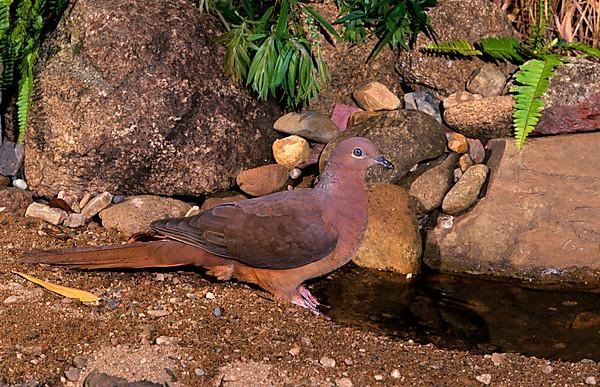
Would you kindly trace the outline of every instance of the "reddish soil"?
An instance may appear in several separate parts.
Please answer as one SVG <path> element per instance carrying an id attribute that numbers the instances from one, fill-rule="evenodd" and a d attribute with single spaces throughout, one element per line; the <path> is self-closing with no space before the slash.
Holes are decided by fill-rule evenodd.
<path id="1" fill-rule="evenodd" d="M 418 344 L 325 320 L 295 306 L 273 303 L 263 292 L 238 283 L 215 283 L 196 271 L 126 272 L 90 272 L 20 264 L 17 260 L 27 250 L 122 242 L 127 238 L 93 224 L 76 231 L 50 226 L 36 220 L 13 217 L 0 213 L 0 369 L 0 385 L 36 382 L 42 385 L 81 385 L 87 374 L 93 369 L 133 381 L 146 379 L 172 386 L 226 385 L 231 386 L 284 385 L 331 386 L 356 385 L 480 385 L 484 384 L 508 386 L 582 385 L 600 382 L 600 366 L 592 361 L 573 363 L 540 359 L 512 354 L 491 357 Z M 64 299 L 37 286 L 12 273 L 14 269 L 54 283 L 87 290 L 104 297 L 98 304 L 86 304 Z M 324 367 L 328 362 L 324 357 L 335 360 L 335 367 Z M 218 317 L 213 313 L 217 306 L 223 314 Z"/>

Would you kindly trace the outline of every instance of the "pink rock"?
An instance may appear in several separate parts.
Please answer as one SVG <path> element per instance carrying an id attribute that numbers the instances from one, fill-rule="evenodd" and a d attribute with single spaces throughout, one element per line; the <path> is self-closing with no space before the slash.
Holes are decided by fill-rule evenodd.
<path id="1" fill-rule="evenodd" d="M 341 131 L 345 131 L 347 128 L 348 122 L 352 114 L 358 111 L 362 111 L 362 109 L 353 106 L 347 105 L 340 103 L 336 103 L 331 114 L 331 119 Z"/>

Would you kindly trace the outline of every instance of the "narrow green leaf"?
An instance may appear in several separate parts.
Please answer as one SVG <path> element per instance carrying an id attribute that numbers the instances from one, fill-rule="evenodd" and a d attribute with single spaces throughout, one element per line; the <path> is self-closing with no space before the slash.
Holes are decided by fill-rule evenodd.
<path id="1" fill-rule="evenodd" d="M 282 0 L 280 8 L 280 12 L 277 23 L 275 34 L 275 38 L 279 40 L 283 38 L 285 31 L 286 33 L 288 23 L 289 5 L 289 0 Z"/>
<path id="2" fill-rule="evenodd" d="M 320 25 L 332 35 L 336 38 L 337 41 L 341 40 L 341 37 L 332 25 L 319 13 L 315 11 L 310 7 L 306 6 L 302 9 L 310 14 L 310 15 L 314 17 L 316 21 L 318 21 Z"/>

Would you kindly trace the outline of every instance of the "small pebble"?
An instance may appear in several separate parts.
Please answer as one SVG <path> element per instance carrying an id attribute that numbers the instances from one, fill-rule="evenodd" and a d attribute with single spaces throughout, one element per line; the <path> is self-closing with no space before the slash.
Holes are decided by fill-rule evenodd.
<path id="1" fill-rule="evenodd" d="M 205 298 L 211 300 L 215 299 L 215 297 L 214 293 L 210 292 L 207 292 L 205 296 Z"/>
<path id="2" fill-rule="evenodd" d="M 585 378 L 585 383 L 589 385 L 596 385 L 597 383 L 596 378 L 593 376 L 589 376 Z"/>
<path id="3" fill-rule="evenodd" d="M 376 381 L 380 381 L 384 380 L 384 376 L 379 374 L 375 374 L 377 375 L 374 375 L 374 377 Z"/>
<path id="4" fill-rule="evenodd" d="M 401 376 L 401 374 L 399 370 L 397 369 L 393 369 L 391 373 L 390 374 L 391 377 L 395 379 L 399 379 Z"/>
<path id="5" fill-rule="evenodd" d="M 65 370 L 65 375 L 68 381 L 75 382 L 79 380 L 80 375 L 80 371 L 79 369 L 74 367 L 70 367 L 66 372 Z"/>
<path id="6" fill-rule="evenodd" d="M 494 364 L 494 365 L 498 366 L 504 363 L 504 362 L 506 355 L 504 354 L 497 353 L 493 353 L 491 356 L 491 360 Z"/>
<path id="7" fill-rule="evenodd" d="M 298 356 L 301 350 L 301 349 L 300 345 L 296 344 L 292 346 L 292 347 L 288 352 L 293 356 Z"/>
<path id="8" fill-rule="evenodd" d="M 157 345 L 173 345 L 178 343 L 179 339 L 175 337 L 162 336 L 158 336 L 155 341 Z"/>
<path id="9" fill-rule="evenodd" d="M 547 365 L 542 368 L 542 372 L 545 374 L 549 374 L 552 373 L 553 369 L 553 367 L 549 365 Z"/>
<path id="10" fill-rule="evenodd" d="M 194 371 L 195 375 L 198 376 L 203 376 L 205 375 L 205 371 L 204 370 L 200 368 L 196 368 Z"/>
<path id="11" fill-rule="evenodd" d="M 112 202 L 113 204 L 117 204 L 122 203 L 125 199 L 126 197 L 123 195 L 115 195 L 114 197 L 113 195 Z"/>
<path id="12" fill-rule="evenodd" d="M 310 347 L 312 343 L 310 339 L 306 337 L 301 337 L 300 341 L 303 346 Z"/>
<path id="13" fill-rule="evenodd" d="M 335 385 L 338 387 L 353 387 L 353 385 L 352 381 L 348 378 L 344 377 L 345 378 L 341 378 L 335 379 Z"/>
<path id="14" fill-rule="evenodd" d="M 15 303 L 21 301 L 22 301 L 22 297 L 13 295 L 8 297 L 4 300 L 4 304 L 10 304 Z"/>
<path id="15" fill-rule="evenodd" d="M 171 313 L 167 310 L 163 310 L 150 310 L 146 312 L 147 314 L 148 315 L 153 318 L 158 318 L 166 316 L 170 314 Z"/>
<path id="16" fill-rule="evenodd" d="M 12 183 L 12 185 L 16 188 L 23 190 L 26 190 L 28 187 L 25 181 L 21 179 L 15 179 Z"/>
<path id="17" fill-rule="evenodd" d="M 345 364 L 349 366 L 352 366 L 354 364 L 352 359 L 348 358 L 347 357 L 344 361 Z"/>
<path id="18" fill-rule="evenodd" d="M 302 170 L 298 168 L 294 168 L 290 170 L 289 174 L 290 178 L 295 180 L 296 179 L 300 178 L 302 175 Z"/>
<path id="19" fill-rule="evenodd" d="M 481 374 L 483 375 L 476 376 L 476 380 L 485 385 L 489 385 L 491 382 L 491 374 Z"/>
<path id="20" fill-rule="evenodd" d="M 326 368 L 334 368 L 336 365 L 336 363 L 334 359 L 324 356 L 319 361 L 322 366 Z"/>
<path id="21" fill-rule="evenodd" d="M 85 357 L 81 356 L 75 356 L 73 360 L 73 365 L 77 368 L 82 369 L 86 367 L 87 365 L 87 360 Z"/>
<path id="22" fill-rule="evenodd" d="M 213 315 L 216 317 L 221 317 L 222 315 L 222 311 L 220 307 L 215 307 L 213 311 Z"/>

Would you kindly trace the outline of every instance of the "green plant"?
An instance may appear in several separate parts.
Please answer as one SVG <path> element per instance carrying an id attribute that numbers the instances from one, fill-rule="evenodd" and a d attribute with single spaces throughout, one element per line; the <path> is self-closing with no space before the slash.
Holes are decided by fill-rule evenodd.
<path id="1" fill-rule="evenodd" d="M 30 105 L 30 98 L 33 87 L 33 66 L 45 27 L 53 23 L 59 18 L 67 4 L 66 0 L 49 1 L 41 0 L 0 0 L 0 60 L 3 70 L 0 80 L 0 87 L 3 92 L 10 92 L 16 89 L 17 101 L 18 133 L 18 142 L 23 144 Z"/>
<path id="2" fill-rule="evenodd" d="M 286 106 L 297 108 L 305 105 L 321 91 L 329 77 L 327 67 L 321 53 L 322 37 L 331 42 L 344 39 L 357 44 L 363 43 L 372 33 L 379 39 L 369 58 L 376 56 L 385 46 L 408 48 L 414 41 L 421 30 L 433 36 L 425 8 L 435 4 L 435 0 L 337 0 L 340 16 L 334 23 L 341 24 L 343 32 L 341 36 L 329 21 L 303 0 L 284 0 L 266 3 L 249 0 L 199 0 L 201 11 L 216 15 L 227 30 L 218 40 L 226 46 L 224 71 L 237 83 L 250 87 L 262 100 L 272 97 L 285 101 Z"/>
<path id="3" fill-rule="evenodd" d="M 428 45 L 424 50 L 438 55 L 461 56 L 477 56 L 491 60 L 509 61 L 520 66 L 515 76 L 516 85 L 511 91 L 515 100 L 513 119 L 513 125 L 517 147 L 522 148 L 528 136 L 535 128 L 539 120 L 544 105 L 541 98 L 548 88 L 550 78 L 554 73 L 554 69 L 568 60 L 569 50 L 580 52 L 587 56 L 600 57 L 600 50 L 579 42 L 575 43 L 569 43 L 555 39 L 548 42 L 545 38 L 545 32 L 543 27 L 546 23 L 540 22 L 540 28 L 536 29 L 528 41 L 523 42 L 511 37 L 496 37 L 486 38 L 477 43 L 473 44 L 465 40 L 458 40 L 446 42 L 435 42 Z"/>
<path id="4" fill-rule="evenodd" d="M 434 32 L 430 25 L 429 17 L 426 12 L 428 8 L 436 5 L 436 0 L 348 0 L 336 0 L 340 11 L 340 16 L 334 23 L 343 25 L 342 32 L 344 38 L 353 43 L 364 43 L 370 35 L 374 34 L 378 40 L 369 57 L 370 59 L 378 55 L 385 46 L 389 45 L 393 48 L 409 49 L 416 41 L 419 32 L 423 32 L 430 37 L 434 38 Z"/>

